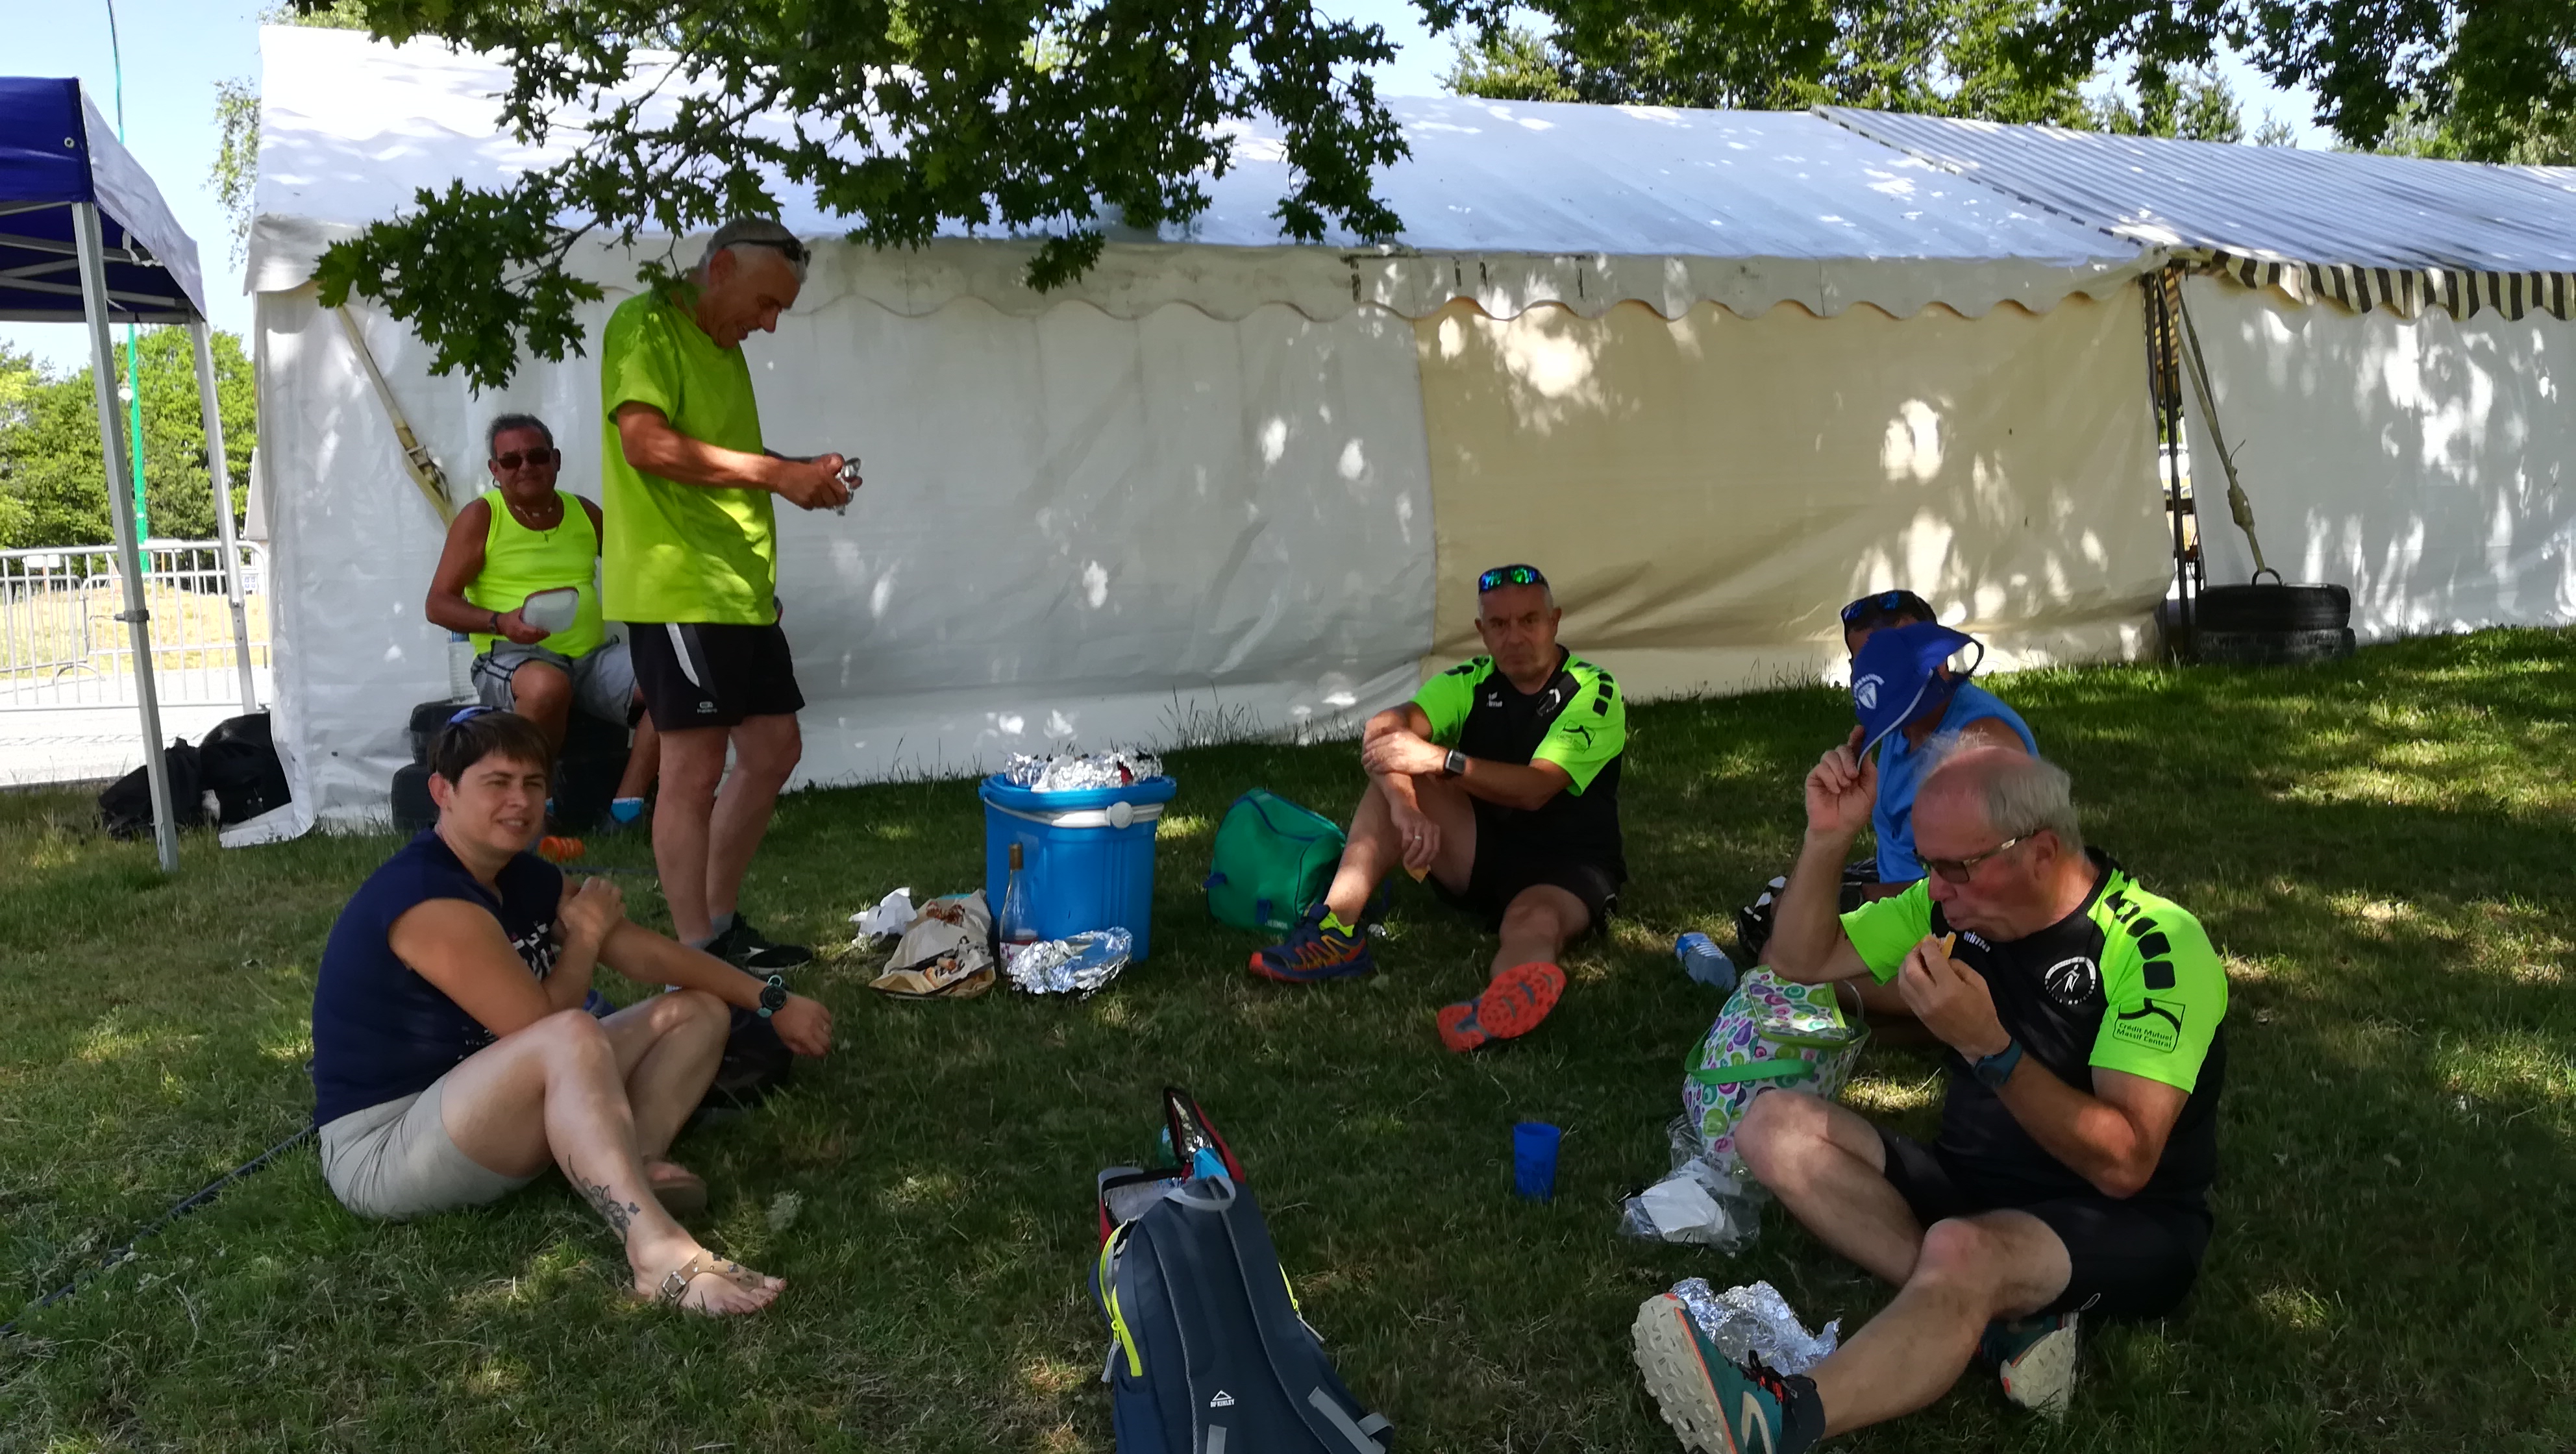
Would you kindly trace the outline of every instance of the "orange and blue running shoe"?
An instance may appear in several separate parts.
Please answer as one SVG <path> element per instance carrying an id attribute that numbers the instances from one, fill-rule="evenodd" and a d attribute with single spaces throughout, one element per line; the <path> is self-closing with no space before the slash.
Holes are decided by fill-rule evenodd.
<path id="1" fill-rule="evenodd" d="M 1478 998 L 1442 1008 L 1435 1017 L 1442 1044 L 1454 1052 L 1466 1052 L 1495 1040 L 1514 1038 L 1529 1032 L 1549 1014 L 1563 994 L 1567 981 L 1563 970 L 1552 962 L 1534 961 L 1500 970 Z"/>
<path id="2" fill-rule="evenodd" d="M 1375 969 L 1364 925 L 1347 930 L 1325 924 L 1328 908 L 1320 903 L 1311 908 L 1284 942 L 1254 952 L 1249 961 L 1253 973 L 1283 983 L 1309 983 L 1367 973 Z"/>

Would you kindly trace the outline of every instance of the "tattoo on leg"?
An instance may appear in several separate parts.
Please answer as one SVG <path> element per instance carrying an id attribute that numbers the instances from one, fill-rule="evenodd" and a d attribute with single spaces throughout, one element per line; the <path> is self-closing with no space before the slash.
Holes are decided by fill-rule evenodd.
<path id="1" fill-rule="evenodd" d="M 575 1175 L 571 1179 L 575 1187 L 612 1228 L 622 1236 L 626 1234 L 641 1209 L 637 1204 L 618 1202 L 604 1184 L 592 1184 Z"/>

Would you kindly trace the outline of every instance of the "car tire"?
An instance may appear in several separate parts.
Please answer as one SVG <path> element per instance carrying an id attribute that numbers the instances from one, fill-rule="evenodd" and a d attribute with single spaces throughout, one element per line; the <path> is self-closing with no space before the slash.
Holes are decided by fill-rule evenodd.
<path id="1" fill-rule="evenodd" d="M 2249 666 L 2304 665 L 2352 656 L 2357 644 L 2353 630 L 2345 628 L 2259 631 L 2201 630 L 2196 633 L 2196 659 L 2203 664 Z"/>
<path id="2" fill-rule="evenodd" d="M 2202 632 L 2254 633 L 2340 630 L 2350 625 L 2350 590 L 2339 584 L 2284 584 L 2276 582 L 2206 587 L 2195 602 L 2194 625 Z"/>

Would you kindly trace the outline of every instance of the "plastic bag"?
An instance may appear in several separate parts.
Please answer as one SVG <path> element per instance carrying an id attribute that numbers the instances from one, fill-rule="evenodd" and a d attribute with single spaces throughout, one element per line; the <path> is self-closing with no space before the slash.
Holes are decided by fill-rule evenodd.
<path id="1" fill-rule="evenodd" d="M 1624 1202 L 1620 1233 L 1638 1239 L 1708 1246 L 1729 1254 L 1750 1245 L 1759 1234 L 1760 1212 L 1769 1195 L 1741 1169 L 1740 1162 L 1715 1160 L 1702 1152 L 1688 1117 L 1669 1124 L 1672 1169 L 1666 1177 Z"/>
<path id="2" fill-rule="evenodd" d="M 853 943 L 854 948 L 867 948 L 878 942 L 898 938 L 917 916 L 918 910 L 911 900 L 908 886 L 896 889 L 870 908 L 849 916 L 858 931 Z"/>

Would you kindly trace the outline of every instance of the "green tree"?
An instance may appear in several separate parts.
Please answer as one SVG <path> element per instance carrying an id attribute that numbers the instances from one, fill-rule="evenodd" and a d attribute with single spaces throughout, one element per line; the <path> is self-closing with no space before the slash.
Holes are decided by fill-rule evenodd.
<path id="1" fill-rule="evenodd" d="M 601 294 L 561 268 L 570 247 L 591 234 L 629 245 L 644 231 L 679 235 L 743 213 L 777 211 L 779 181 L 852 221 L 856 241 L 919 246 L 947 225 L 1040 238 L 1027 275 L 1040 288 L 1063 283 L 1097 260 L 1109 220 L 1147 229 L 1196 217 L 1209 201 L 1200 179 L 1232 165 L 1235 122 L 1273 118 L 1294 176 L 1273 212 L 1286 236 L 1316 242 L 1335 225 L 1370 241 L 1393 236 L 1401 222 L 1373 193 L 1372 172 L 1403 153 L 1402 139 L 1368 72 L 1394 54 L 1380 27 L 1327 18 L 1306 4 L 1261 0 L 745 0 L 724 6 L 693 0 L 362 0 L 372 32 L 391 41 L 425 36 L 507 57 L 514 76 L 499 105 L 503 125 L 532 141 L 550 137 L 559 110 L 590 113 L 575 153 L 496 192 L 422 190 L 411 212 L 330 249 L 318 272 L 326 306 L 361 291 L 410 324 L 433 351 L 433 366 L 490 387 L 508 379 L 523 347 L 556 359 L 581 344 L 575 306 Z M 626 85 L 647 51 L 673 56 L 674 73 L 647 98 Z M 1472 3 L 1500 13 L 1500 0 L 1417 0 L 1432 23 L 1446 28 Z M 647 280 L 668 280 L 669 259 L 647 263 Z M 785 128 L 754 126 L 761 117 L 797 117 Z"/>
<path id="2" fill-rule="evenodd" d="M 1548 36 L 1514 26 L 1461 43 L 1448 82 L 1455 91 L 1500 99 L 1556 100 L 1751 109 L 1795 109 L 1831 104 L 2008 120 L 2082 124 L 2088 112 L 2076 84 L 2058 79 L 2033 85 L 2004 41 L 2039 0 L 1774 0 L 1756 4 L 1664 4 L 1612 11 L 1588 5 L 1545 6 L 1561 19 Z"/>
<path id="3" fill-rule="evenodd" d="M 2162 66 L 2146 65 L 2135 76 L 2136 101 L 2114 91 L 2093 104 L 2087 123 L 2090 129 L 2122 134 L 2229 143 L 2246 140 L 2241 109 L 2231 89 L 2214 68 L 2191 68 L 2178 73 Z"/>
<path id="4" fill-rule="evenodd" d="M 99 545 L 111 540 L 106 474 L 89 369 L 49 376 L 21 355 L 0 351 L 0 530 L 0 539 L 14 547 Z M 215 532 L 193 348 L 183 327 L 153 327 L 139 330 L 137 357 L 145 440 L 147 506 L 152 532 L 163 538 L 211 539 Z M 255 442 L 254 384 L 250 364 L 237 336 L 217 331 L 211 338 L 230 492 L 237 524 L 246 504 L 250 455 Z M 125 349 L 119 342 L 113 369 L 124 378 Z"/>
<path id="5" fill-rule="evenodd" d="M 2351 147 L 2378 147 L 2409 109 L 2439 118 L 2456 156 L 2495 162 L 2576 143 L 2576 6 L 2564 0 L 2110 0 L 2054 0 L 2017 29 L 2011 42 L 2037 74 L 2083 75 L 2115 55 L 2133 55 L 2141 67 L 2185 68 L 2212 65 L 2222 46 L 2242 51 L 2254 67 L 2284 89 L 2306 86 L 2318 96 L 2317 119 Z"/>

